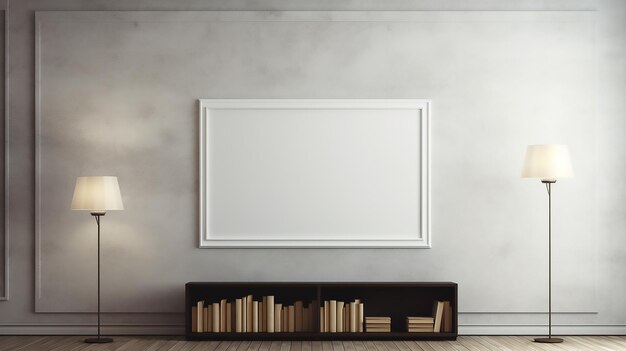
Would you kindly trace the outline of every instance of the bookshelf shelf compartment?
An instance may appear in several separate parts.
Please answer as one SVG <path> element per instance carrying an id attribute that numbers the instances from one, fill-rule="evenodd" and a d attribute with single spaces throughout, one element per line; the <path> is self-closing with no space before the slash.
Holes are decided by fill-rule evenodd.
<path id="1" fill-rule="evenodd" d="M 391 340 L 456 340 L 458 333 L 458 324 L 457 283 L 441 282 L 337 283 L 286 283 L 200 282 L 189 282 L 185 288 L 185 334 L 187 340 Z M 359 299 L 365 304 L 365 316 L 391 316 L 391 332 L 272 332 L 192 332 L 192 307 L 196 306 L 197 301 L 218 302 L 222 299 L 226 299 L 230 302 L 247 295 L 253 295 L 256 300 L 260 300 L 262 296 L 274 295 L 276 303 L 285 305 L 300 301 L 307 303 L 314 300 L 321 301 L 329 300 L 348 301 Z M 452 332 L 428 333 L 410 333 L 406 331 L 406 316 L 428 316 L 432 314 L 434 301 L 449 301 L 452 308 Z"/>

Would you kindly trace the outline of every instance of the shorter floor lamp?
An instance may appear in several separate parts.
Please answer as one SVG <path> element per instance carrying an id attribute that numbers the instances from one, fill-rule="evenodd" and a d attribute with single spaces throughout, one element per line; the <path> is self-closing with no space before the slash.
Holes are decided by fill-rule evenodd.
<path id="1" fill-rule="evenodd" d="M 101 217 L 105 215 L 107 211 L 116 210 L 124 210 L 117 177 L 111 176 L 90 176 L 88 177 L 78 177 L 76 181 L 71 207 L 72 210 L 82 210 L 89 211 L 96 221 L 97 227 L 97 337 L 84 339 L 85 343 L 109 343 L 114 340 L 111 338 L 101 338 L 100 308 L 100 229 Z"/>
<path id="2" fill-rule="evenodd" d="M 568 147 L 566 145 L 548 144 L 546 145 L 529 145 L 527 148 L 522 175 L 523 178 L 538 178 L 546 187 L 548 198 L 548 281 L 549 288 L 548 301 L 548 337 L 538 338 L 534 339 L 535 342 L 544 343 L 562 343 L 564 339 L 552 337 L 552 314 L 551 303 L 552 299 L 551 286 L 551 220 L 551 204 L 552 186 L 558 179 L 572 177 L 573 173 L 569 155 Z"/>

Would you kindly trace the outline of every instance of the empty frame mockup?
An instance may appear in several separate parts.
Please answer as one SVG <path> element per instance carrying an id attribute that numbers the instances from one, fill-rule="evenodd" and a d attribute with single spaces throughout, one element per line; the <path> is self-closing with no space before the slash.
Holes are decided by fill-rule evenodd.
<path id="1" fill-rule="evenodd" d="M 429 216 L 429 124 L 430 101 L 423 100 L 219 100 L 201 99 L 200 108 L 200 247 L 430 247 Z"/>

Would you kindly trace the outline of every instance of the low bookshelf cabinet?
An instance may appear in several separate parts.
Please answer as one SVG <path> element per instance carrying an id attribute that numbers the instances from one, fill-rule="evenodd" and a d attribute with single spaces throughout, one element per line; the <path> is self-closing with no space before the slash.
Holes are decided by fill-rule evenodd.
<path id="1" fill-rule="evenodd" d="M 231 282 L 188 282 L 185 288 L 185 334 L 187 340 L 386 340 L 456 340 L 458 333 L 458 287 L 456 283 L 448 282 L 439 282 L 343 283 L 307 283 Z M 307 332 L 203 332 L 192 331 L 193 310 L 197 310 L 197 301 L 205 301 L 208 305 L 225 300 L 234 305 L 236 299 L 252 295 L 257 302 L 265 296 L 273 296 L 276 304 L 292 305 L 301 300 L 306 304 L 315 300 L 318 304 L 308 310 L 317 314 L 317 321 L 312 322 L 311 331 Z M 391 318 L 391 332 L 319 332 L 319 305 L 324 306 L 324 301 L 353 301 L 357 299 L 364 304 L 363 314 L 365 318 L 383 316 Z M 422 316 L 433 316 L 433 306 L 438 301 L 447 301 L 452 312 L 447 316 L 451 321 L 451 325 L 446 332 L 408 332 L 407 317 Z"/>

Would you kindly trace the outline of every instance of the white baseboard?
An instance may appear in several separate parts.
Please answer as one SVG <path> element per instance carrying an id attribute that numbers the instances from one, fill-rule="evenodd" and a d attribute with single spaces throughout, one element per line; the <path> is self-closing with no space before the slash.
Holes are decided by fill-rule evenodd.
<path id="1" fill-rule="evenodd" d="M 548 333 L 548 329 L 547 325 L 523 325 L 519 324 L 501 325 L 489 325 L 467 324 L 465 325 L 459 325 L 459 335 L 543 335 Z M 626 325 L 553 325 L 552 330 L 552 334 L 557 335 L 626 335 Z"/>
<path id="2" fill-rule="evenodd" d="M 96 331 L 95 326 L 77 325 L 0 325 L 0 335 L 93 335 Z M 547 327 L 543 325 L 459 325 L 459 335 L 543 335 L 547 333 Z M 108 325 L 102 327 L 102 333 L 108 335 L 184 335 L 184 326 L 180 325 Z M 557 325 L 553 327 L 553 335 L 626 335 L 626 325 Z"/>
<path id="3" fill-rule="evenodd" d="M 80 325 L 0 325 L 0 335 L 93 335 L 96 331 L 96 326 Z M 105 335 L 184 335 L 184 326 L 180 325 L 108 325 L 102 327 L 101 332 Z"/>

